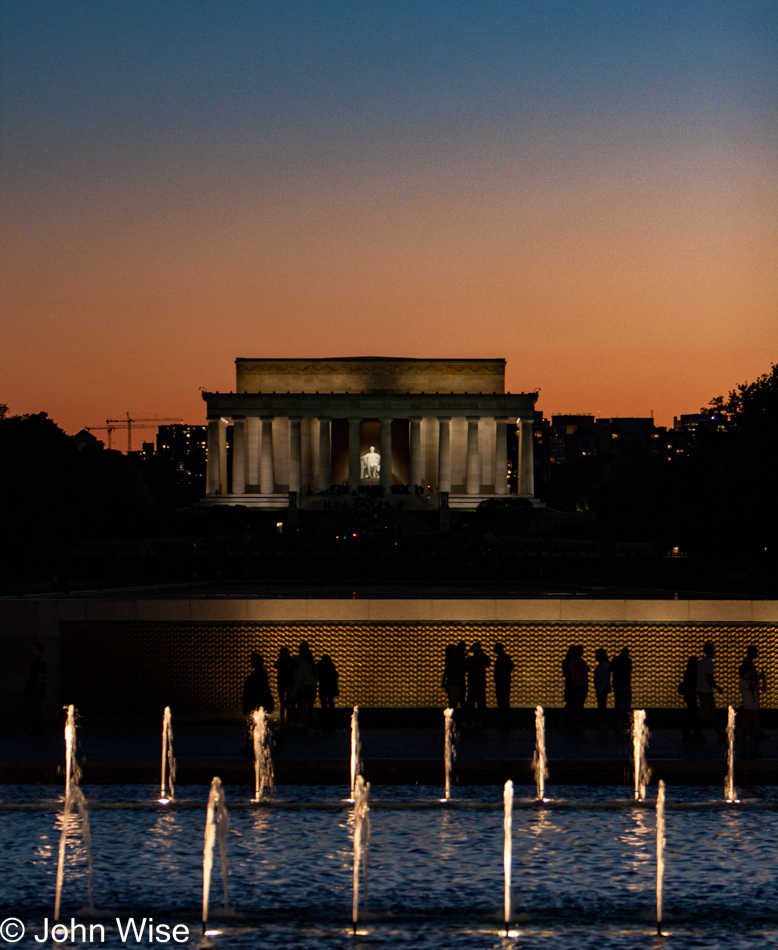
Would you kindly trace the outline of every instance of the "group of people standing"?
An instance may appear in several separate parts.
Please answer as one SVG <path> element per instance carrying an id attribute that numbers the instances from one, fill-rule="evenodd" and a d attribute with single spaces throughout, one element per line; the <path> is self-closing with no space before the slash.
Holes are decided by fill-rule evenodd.
<path id="1" fill-rule="evenodd" d="M 616 729 L 624 727 L 629 713 L 632 708 L 632 661 L 628 647 L 624 648 L 610 660 L 604 647 L 595 651 L 596 664 L 592 676 L 597 702 L 600 728 L 607 728 L 610 724 Z M 590 667 L 584 658 L 584 646 L 579 644 L 570 646 L 562 662 L 562 670 L 564 682 L 564 706 L 562 724 L 574 732 L 582 728 L 583 710 L 588 695 Z M 609 721 L 608 698 L 612 690 L 614 697 L 614 715 Z"/>
<path id="2" fill-rule="evenodd" d="M 716 649 L 714 642 L 706 642 L 703 646 L 703 657 L 690 656 L 678 689 L 685 701 L 687 707 L 682 730 L 682 741 L 687 742 L 704 742 L 703 728 L 708 727 L 716 731 L 720 745 L 726 742 L 723 724 L 716 719 L 715 693 L 723 693 L 716 679 L 715 659 Z M 760 693 L 766 690 L 766 672 L 757 666 L 759 652 L 756 644 L 747 646 L 746 654 L 738 670 L 739 689 L 741 696 L 741 703 L 736 719 L 741 741 L 741 758 L 762 758 L 756 747 L 757 741 L 768 737 L 761 731 L 759 715 L 760 705 Z"/>
<path id="3" fill-rule="evenodd" d="M 317 694 L 321 705 L 321 726 L 326 731 L 333 731 L 335 698 L 339 693 L 339 674 L 330 656 L 325 653 L 317 662 L 306 640 L 299 644 L 297 655 L 292 655 L 288 647 L 282 647 L 274 664 L 278 699 L 280 725 L 298 724 L 304 731 L 311 731 Z M 251 653 L 252 673 L 244 680 L 243 699 L 243 711 L 246 716 L 261 706 L 269 713 L 273 712 L 276 706 L 263 656 L 255 651 Z"/>
<path id="4" fill-rule="evenodd" d="M 584 646 L 570 645 L 562 662 L 564 685 L 563 725 L 573 731 L 580 731 L 591 678 L 596 695 L 600 728 L 628 728 L 632 706 L 632 682 L 633 662 L 627 646 L 610 659 L 605 648 L 596 649 L 593 671 L 584 657 Z M 512 675 L 515 665 L 502 643 L 493 644 L 494 661 L 478 640 L 469 647 L 463 639 L 446 647 L 444 670 L 441 685 L 446 694 L 448 706 L 455 711 L 459 727 L 484 728 L 488 669 L 492 669 L 500 726 L 506 732 L 510 727 L 510 698 Z M 325 653 L 317 662 L 307 641 L 301 642 L 295 655 L 286 647 L 282 647 L 274 664 L 281 726 L 295 724 L 305 731 L 312 730 L 317 694 L 321 705 L 321 727 L 326 731 L 333 731 L 335 700 L 339 693 L 339 674 L 330 656 Z M 678 690 L 687 705 L 681 734 L 684 742 L 704 742 L 703 728 L 713 728 L 722 744 L 726 739 L 723 723 L 716 718 L 715 694 L 723 692 L 715 677 L 716 644 L 705 642 L 702 657 L 689 656 Z M 750 644 L 738 671 L 741 704 L 736 717 L 741 740 L 741 755 L 745 758 L 761 758 L 755 743 L 764 736 L 759 721 L 760 695 L 766 688 L 766 672 L 757 666 L 758 647 Z M 252 672 L 244 681 L 243 700 L 244 715 L 262 706 L 269 714 L 277 708 L 263 655 L 251 653 Z M 30 672 L 30 695 L 40 686 L 40 655 L 36 657 Z M 613 693 L 613 711 L 609 710 L 609 694 Z"/>
<path id="5" fill-rule="evenodd" d="M 491 657 L 484 651 L 480 641 L 475 641 L 469 649 L 464 640 L 446 647 L 444 670 L 441 686 L 446 693 L 449 708 L 454 710 L 459 725 L 466 728 L 470 726 L 483 729 L 485 719 L 487 670 L 493 665 Z M 501 727 L 506 732 L 510 727 L 510 696 L 512 672 L 515 665 L 501 643 L 495 643 L 493 650 L 495 655 L 493 674 L 495 691 Z"/>

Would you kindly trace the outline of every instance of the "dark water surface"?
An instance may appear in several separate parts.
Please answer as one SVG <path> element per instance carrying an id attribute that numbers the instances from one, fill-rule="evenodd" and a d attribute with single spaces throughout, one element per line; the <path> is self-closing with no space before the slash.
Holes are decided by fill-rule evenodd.
<path id="1" fill-rule="evenodd" d="M 638 808 L 626 798 L 626 788 L 554 787 L 548 805 L 532 804 L 533 788 L 517 788 L 513 827 L 513 897 L 515 938 L 502 938 L 503 876 L 502 788 L 459 788 L 452 806 L 440 805 L 441 788 L 380 787 L 372 791 L 369 892 L 358 935 L 350 933 L 353 845 L 350 806 L 330 787 L 283 787 L 265 806 L 251 806 L 246 788 L 228 787 L 231 917 L 220 916 L 222 885 L 216 858 L 211 896 L 213 936 L 201 938 L 203 834 L 207 788 L 179 787 L 175 806 L 157 805 L 158 790 L 149 786 L 99 786 L 84 789 L 90 805 L 96 917 L 105 927 L 105 946 L 138 946 L 134 936 L 122 943 L 115 917 L 189 926 L 192 945 L 237 948 L 434 947 L 449 948 L 534 947 L 540 948 L 703 947 L 778 947 L 778 795 L 774 789 L 750 789 L 739 804 L 725 805 L 720 788 L 669 788 L 666 822 L 665 940 L 655 937 L 656 838 L 653 802 Z M 52 919 L 62 805 L 62 788 L 4 785 L 0 790 L 1 915 L 19 917 L 28 931 L 18 943 L 0 941 L 0 946 L 40 946 L 44 918 Z M 75 821 L 68 846 L 61 920 L 86 922 L 86 856 Z"/>

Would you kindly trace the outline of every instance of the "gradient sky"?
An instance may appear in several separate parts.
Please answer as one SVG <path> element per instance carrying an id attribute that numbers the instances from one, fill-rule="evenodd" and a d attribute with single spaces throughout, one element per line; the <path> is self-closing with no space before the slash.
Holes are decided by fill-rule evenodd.
<path id="1" fill-rule="evenodd" d="M 539 389 L 544 413 L 591 411 L 607 415 L 649 415 L 664 425 L 778 362 L 778 3 L 754 0 L 406 0 L 130 0 L 3 0 L 0 4 L 0 227 L 2 331 L 0 397 L 15 412 L 47 411 L 69 432 L 125 413 L 205 420 L 199 388 L 232 390 L 235 357 L 368 355 L 507 358 L 510 390 Z"/>

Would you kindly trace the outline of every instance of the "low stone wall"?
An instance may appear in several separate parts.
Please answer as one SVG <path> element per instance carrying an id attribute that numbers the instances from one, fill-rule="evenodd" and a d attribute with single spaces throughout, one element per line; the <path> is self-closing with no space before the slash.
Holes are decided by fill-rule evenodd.
<path id="1" fill-rule="evenodd" d="M 237 711 L 252 649 L 263 653 L 270 668 L 282 645 L 295 652 L 301 639 L 308 640 L 316 656 L 329 652 L 342 676 L 339 704 L 390 707 L 443 706 L 445 698 L 441 685 L 445 645 L 463 639 L 469 644 L 479 639 L 489 654 L 496 640 L 503 643 L 515 662 L 512 705 L 562 705 L 561 661 L 569 644 L 582 643 L 591 666 L 595 648 L 604 647 L 611 655 L 628 645 L 634 661 L 633 694 L 635 706 L 675 708 L 683 704 L 676 689 L 689 654 L 700 654 L 703 641 L 713 639 L 718 646 L 717 669 L 725 693 L 720 703 L 739 703 L 736 672 L 748 644 L 757 642 L 769 682 L 763 705 L 778 707 L 778 603 L 768 601 L 480 600 L 133 600 L 46 598 L 0 601 L 0 715 L 5 722 L 19 720 L 23 714 L 22 694 L 32 639 L 42 639 L 49 668 L 48 715 L 65 703 L 74 702 L 85 715 L 104 716 L 156 714 L 165 704 L 192 715 L 228 715 Z"/>

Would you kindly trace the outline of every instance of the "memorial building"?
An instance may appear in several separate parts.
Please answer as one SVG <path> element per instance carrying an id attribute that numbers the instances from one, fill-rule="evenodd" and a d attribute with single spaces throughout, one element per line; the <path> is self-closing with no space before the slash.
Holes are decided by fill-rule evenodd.
<path id="1" fill-rule="evenodd" d="M 517 426 L 519 447 L 514 467 L 518 474 L 518 495 L 534 501 L 532 424 L 537 393 L 505 393 L 505 359 L 423 359 L 360 357 L 317 359 L 236 359 L 236 392 L 204 392 L 208 427 L 206 496 L 202 503 L 276 507 L 310 503 L 318 496 L 339 491 L 350 494 L 373 486 L 386 497 L 399 492 L 432 495 L 453 507 L 475 507 L 481 500 L 508 495 L 507 426 Z"/>

